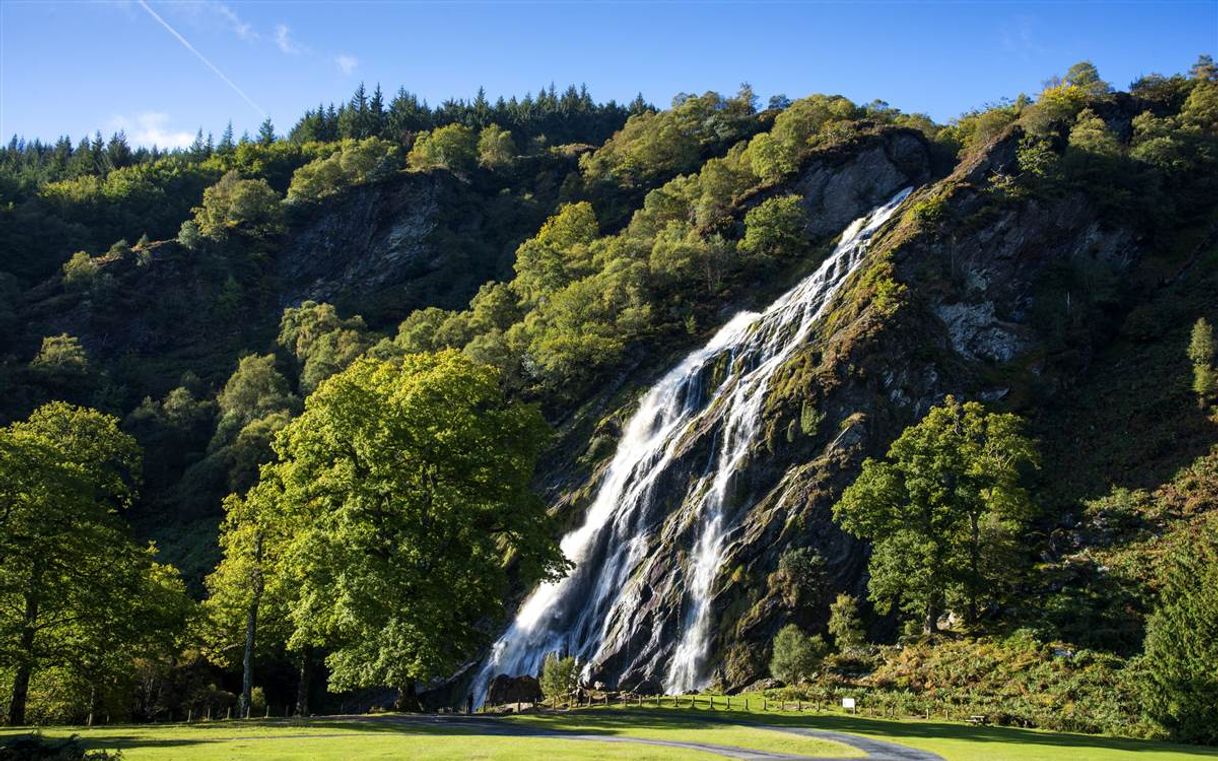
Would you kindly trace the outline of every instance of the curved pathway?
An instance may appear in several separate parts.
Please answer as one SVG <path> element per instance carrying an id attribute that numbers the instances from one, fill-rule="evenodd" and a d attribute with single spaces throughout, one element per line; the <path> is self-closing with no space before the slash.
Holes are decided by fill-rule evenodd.
<path id="1" fill-rule="evenodd" d="M 470 731 L 499 736 L 538 737 L 597 742 L 641 744 L 698 751 L 746 761 L 849 761 L 838 757 L 793 755 L 715 744 L 633 737 L 553 729 L 484 716 L 395 714 L 376 716 L 329 717 L 333 719 L 399 723 L 405 725 L 445 725 Z M 783 732 L 836 742 L 862 750 L 869 761 L 944 761 L 940 755 L 889 742 L 839 732 L 800 727 L 773 725 L 745 722 L 740 723 L 707 718 L 707 723 Z"/>

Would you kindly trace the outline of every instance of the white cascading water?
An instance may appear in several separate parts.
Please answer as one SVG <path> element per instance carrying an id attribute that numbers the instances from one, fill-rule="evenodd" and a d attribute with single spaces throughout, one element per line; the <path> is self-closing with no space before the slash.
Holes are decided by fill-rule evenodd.
<path id="1" fill-rule="evenodd" d="M 719 424 L 713 467 L 691 487 L 681 505 L 686 519 L 697 524 L 685 569 L 685 613 L 680 636 L 663 681 L 666 692 L 679 693 L 703 687 L 711 623 L 711 588 L 722 559 L 730 526 L 725 525 L 735 506 L 729 504 L 731 481 L 744 461 L 760 422 L 760 410 L 773 375 L 805 340 L 839 286 L 863 257 L 869 239 L 912 191 L 909 187 L 847 228 L 830 256 L 813 272 L 761 313 L 743 312 L 734 317 L 703 347 L 693 352 L 649 390 L 630 419 L 583 525 L 563 537 L 560 548 L 575 567 L 564 579 L 542 584 L 524 601 L 513 622 L 496 643 L 471 688 L 480 704 L 493 675 L 538 675 L 544 657 L 552 652 L 573 655 L 583 664 L 586 679 L 605 648 L 611 621 L 630 621 L 640 598 L 637 571 L 648 557 L 659 520 L 653 486 L 671 464 L 687 432 L 705 429 L 713 416 Z M 706 382 L 716 367 L 724 369 L 724 377 L 708 394 Z M 675 557 L 658 560 L 675 564 Z"/>

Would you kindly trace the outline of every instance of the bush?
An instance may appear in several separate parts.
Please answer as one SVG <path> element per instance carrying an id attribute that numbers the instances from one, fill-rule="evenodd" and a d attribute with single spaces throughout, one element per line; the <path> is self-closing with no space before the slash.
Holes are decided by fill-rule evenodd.
<path id="1" fill-rule="evenodd" d="M 565 703 L 578 687 L 578 673 L 576 660 L 573 656 L 559 657 L 555 652 L 545 656 L 540 682 L 542 693 L 552 706 L 559 705 L 560 700 Z"/>
<path id="2" fill-rule="evenodd" d="M 771 675 L 789 685 L 795 685 L 807 681 L 818 668 L 827 652 L 827 647 L 820 635 L 808 636 L 800 628 L 793 624 L 789 624 L 780 630 L 774 641 L 770 669 Z"/>
<path id="3" fill-rule="evenodd" d="M 99 265 L 86 251 L 77 251 L 63 266 L 63 283 L 66 288 L 75 291 L 85 291 L 92 287 L 97 279 L 99 272 Z"/>
<path id="4" fill-rule="evenodd" d="M 118 751 L 87 750 L 77 735 L 59 739 L 49 739 L 36 732 L 0 739 L 0 761 L 117 761 L 122 758 L 122 753 Z"/>
<path id="5" fill-rule="evenodd" d="M 749 211 L 745 216 L 746 232 L 740 244 L 740 250 L 748 254 L 774 257 L 795 255 L 800 252 L 806 243 L 805 227 L 806 223 L 806 213 L 801 203 L 802 197 L 798 195 L 787 195 L 768 199 Z"/>

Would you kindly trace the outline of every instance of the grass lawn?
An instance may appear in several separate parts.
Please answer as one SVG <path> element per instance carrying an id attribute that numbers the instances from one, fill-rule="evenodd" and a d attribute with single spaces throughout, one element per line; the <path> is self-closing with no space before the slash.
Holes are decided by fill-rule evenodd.
<path id="1" fill-rule="evenodd" d="M 573 727 L 590 733 L 598 720 L 591 717 L 599 714 L 603 732 L 613 732 L 625 727 L 631 732 L 676 721 L 686 725 L 692 723 L 691 715 L 738 724 L 748 722 L 778 726 L 795 726 L 849 733 L 892 742 L 937 753 L 949 761 L 1039 761 L 1043 759 L 1062 759 L 1069 761 L 1181 761 L 1187 759 L 1218 758 L 1218 749 L 1113 737 L 990 726 L 976 726 L 948 721 L 911 719 L 894 720 L 854 716 L 836 712 L 760 712 L 761 695 L 750 696 L 751 711 L 746 713 L 741 706 L 742 698 L 733 697 L 733 711 L 724 710 L 723 698 L 716 698 L 716 709 L 712 713 L 702 701 L 697 709 L 596 707 L 559 715 L 551 726 L 563 729 L 563 721 L 571 721 Z M 512 720 L 531 721 L 537 720 L 526 715 Z"/>
<path id="2" fill-rule="evenodd" d="M 505 717 L 502 722 L 516 727 L 604 735 L 606 739 L 627 737 L 699 743 L 803 755 L 860 756 L 860 752 L 835 743 L 762 728 L 758 725 L 806 727 L 860 735 L 939 753 L 946 761 L 1022 761 L 1062 759 L 1066 761 L 1183 761 L 1187 759 L 1218 758 L 1218 749 L 1105 737 L 997 727 L 981 727 L 941 721 L 879 719 L 833 713 L 745 711 L 734 705 L 734 710 L 599 707 L 561 713 Z M 121 749 L 127 761 L 199 761 L 217 759 L 228 761 L 335 761 L 351 759 L 479 759 L 535 761 L 539 758 L 587 760 L 606 759 L 676 760 L 723 757 L 689 749 L 544 737 L 516 737 L 486 732 L 485 725 L 431 724 L 424 719 L 406 721 L 387 716 L 367 719 L 341 718 L 297 722 L 286 720 L 221 721 L 187 725 L 137 725 L 97 728 L 49 728 L 46 736 L 80 735 L 92 748 Z M 0 730 L 0 740 L 20 730 Z"/>
<path id="3" fill-rule="evenodd" d="M 133 725 L 92 729 L 55 727 L 42 731 L 48 738 L 77 734 L 92 748 L 122 751 L 124 761 L 305 761 L 389 760 L 433 761 L 463 759 L 506 761 L 537 761 L 540 757 L 593 761 L 605 759 L 660 761 L 721 758 L 688 750 L 630 744 L 539 738 L 491 736 L 465 732 L 459 728 L 392 725 L 388 722 L 369 722 L 314 720 L 305 723 L 255 720 L 248 722 L 216 722 L 185 725 Z M 0 729 L 0 738 L 24 732 Z"/>
<path id="4" fill-rule="evenodd" d="M 562 731 L 741 747 L 753 750 L 810 756 L 863 757 L 863 752 L 841 743 L 762 728 L 728 724 L 711 724 L 689 711 L 647 709 L 642 712 L 595 708 L 554 714 L 524 714 L 507 719 L 515 723 Z"/>

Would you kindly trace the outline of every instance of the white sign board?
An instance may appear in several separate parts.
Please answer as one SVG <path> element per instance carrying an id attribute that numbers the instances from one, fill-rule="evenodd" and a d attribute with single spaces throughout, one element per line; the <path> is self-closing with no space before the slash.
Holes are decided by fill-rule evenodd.
<path id="1" fill-rule="evenodd" d="M 855 698 L 847 697 L 842 699 L 842 707 L 848 709 L 855 709 Z"/>

